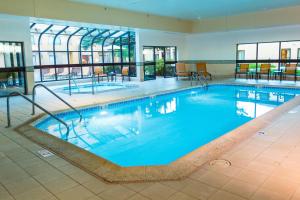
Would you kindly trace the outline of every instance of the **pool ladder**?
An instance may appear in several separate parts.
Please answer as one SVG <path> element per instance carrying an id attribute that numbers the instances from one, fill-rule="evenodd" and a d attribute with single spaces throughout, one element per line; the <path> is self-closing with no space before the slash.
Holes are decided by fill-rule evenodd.
<path id="1" fill-rule="evenodd" d="M 196 79 L 199 84 L 200 82 L 200 85 L 206 88 L 207 88 L 208 84 L 208 83 L 207 79 L 202 71 L 201 71 L 197 73 L 194 73 L 191 79 L 191 85 L 193 85 L 193 80 Z"/>
<path id="2" fill-rule="evenodd" d="M 10 107 L 10 97 L 15 95 L 19 95 L 32 104 L 32 115 L 36 114 L 35 113 L 35 107 L 37 107 L 50 116 L 65 126 L 67 131 L 66 132 L 67 137 L 68 137 L 70 130 L 70 129 L 67 123 L 53 114 L 37 103 L 35 101 L 36 92 L 36 88 L 41 87 L 42 87 L 48 91 L 50 93 L 60 100 L 66 105 L 73 110 L 79 115 L 79 120 L 81 123 L 82 119 L 82 115 L 77 109 L 72 106 L 62 98 L 59 96 L 46 86 L 42 84 L 36 84 L 33 88 L 32 95 L 32 99 L 29 98 L 21 93 L 16 91 L 12 92 L 7 95 L 7 127 L 9 127 L 11 126 Z"/>

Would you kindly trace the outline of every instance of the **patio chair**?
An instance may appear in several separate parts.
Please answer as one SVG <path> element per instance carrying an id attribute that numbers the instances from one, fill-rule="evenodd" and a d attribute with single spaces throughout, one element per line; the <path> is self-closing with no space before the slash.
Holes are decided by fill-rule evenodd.
<path id="1" fill-rule="evenodd" d="M 50 80 L 53 79 L 55 76 L 55 72 L 56 74 L 55 69 L 56 68 L 48 68 L 48 71 L 47 72 L 42 74 L 43 75 L 43 79 L 47 79 L 45 80 L 50 79 Z"/>
<path id="2" fill-rule="evenodd" d="M 188 72 L 186 68 L 186 65 L 183 63 L 176 63 L 176 75 L 177 81 L 179 77 L 189 77 L 187 78 L 191 79 L 191 72 Z"/>
<path id="3" fill-rule="evenodd" d="M 267 75 L 267 80 L 271 79 L 270 78 L 270 74 L 271 64 L 261 64 L 260 69 L 258 72 L 257 70 L 256 77 L 261 79 L 262 75 Z"/>
<path id="4" fill-rule="evenodd" d="M 211 72 L 210 74 L 207 70 L 206 63 L 197 63 L 196 66 L 197 74 L 199 75 L 201 72 L 205 77 L 205 79 L 208 75 L 211 81 L 212 79 L 212 77 Z"/>
<path id="5" fill-rule="evenodd" d="M 104 70 L 103 67 L 95 67 L 94 70 L 94 75 L 98 77 L 98 83 L 100 80 L 100 76 L 103 82 L 103 78 L 106 77 L 108 82 L 109 80 L 108 81 L 109 77 L 108 76 L 105 72 L 104 74 Z"/>
<path id="6" fill-rule="evenodd" d="M 237 77 L 237 75 L 240 79 L 240 75 L 246 75 L 246 78 L 248 78 L 249 66 L 249 64 L 240 64 L 236 67 L 235 74 L 235 80 Z"/>
<path id="7" fill-rule="evenodd" d="M 129 68 L 127 65 L 126 67 L 122 67 L 121 75 L 122 77 L 122 82 L 123 82 L 125 77 L 128 77 L 129 82 L 130 81 Z"/>
<path id="8" fill-rule="evenodd" d="M 63 77 L 60 79 L 63 79 L 67 77 L 68 77 L 69 73 L 69 72 L 68 68 L 58 68 L 57 71 L 57 76 L 59 77 Z"/>
<path id="9" fill-rule="evenodd" d="M 293 76 L 293 77 L 296 82 L 297 78 L 296 74 L 297 68 L 297 64 L 286 64 L 285 69 L 284 71 L 283 69 L 283 77 L 286 81 L 287 76 Z"/>

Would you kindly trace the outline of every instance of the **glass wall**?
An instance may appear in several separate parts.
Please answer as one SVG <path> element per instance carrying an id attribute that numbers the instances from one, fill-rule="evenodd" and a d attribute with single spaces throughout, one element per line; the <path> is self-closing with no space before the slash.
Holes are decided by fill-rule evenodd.
<path id="1" fill-rule="evenodd" d="M 31 23 L 31 33 L 33 56 L 33 62 L 35 66 L 35 81 L 52 81 L 69 79 L 69 76 L 73 78 L 87 78 L 92 76 L 95 67 L 104 66 L 104 73 L 114 72 L 117 73 L 121 73 L 122 66 L 130 66 L 130 76 L 135 76 L 135 33 L 131 31 L 111 30 L 98 28 L 78 27 L 65 26 L 50 24 L 45 24 Z"/>
<path id="2" fill-rule="evenodd" d="M 241 64 L 249 64 L 249 70 L 251 71 L 259 72 L 262 64 L 268 64 L 270 67 L 270 74 L 275 73 L 279 71 L 285 72 L 287 66 L 294 66 L 295 70 L 295 73 L 290 73 L 290 75 L 295 75 L 295 81 L 300 74 L 300 67 L 299 63 L 300 59 L 300 41 L 279 41 L 277 42 L 263 42 L 259 43 L 239 44 L 237 46 L 236 56 L 237 62 L 237 68 Z"/>
<path id="3" fill-rule="evenodd" d="M 7 95 L 9 93 L 9 89 L 13 89 L 20 92 L 25 93 L 26 91 L 25 82 L 26 84 L 25 77 L 25 68 L 24 59 L 23 44 L 24 43 L 20 42 L 0 41 L 0 97 L 3 96 Z"/>

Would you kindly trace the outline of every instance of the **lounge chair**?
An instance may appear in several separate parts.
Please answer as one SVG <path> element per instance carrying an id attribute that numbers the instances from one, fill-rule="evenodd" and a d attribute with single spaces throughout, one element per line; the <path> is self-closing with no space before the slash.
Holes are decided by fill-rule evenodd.
<path id="1" fill-rule="evenodd" d="M 103 72 L 105 71 L 104 70 L 103 67 L 95 67 L 94 70 L 94 75 L 98 77 L 98 81 L 99 83 L 100 79 L 101 76 L 103 82 L 103 78 L 106 77 L 108 82 L 109 80 L 109 78 L 107 74 Z"/>
<path id="2" fill-rule="evenodd" d="M 293 76 L 295 81 L 297 80 L 296 72 L 297 70 L 297 64 L 286 64 L 285 69 L 284 71 L 283 69 L 283 77 L 286 81 L 287 76 Z"/>
<path id="3" fill-rule="evenodd" d="M 267 75 L 267 79 L 269 80 L 270 76 L 270 72 L 271 64 L 261 64 L 260 69 L 261 70 L 257 71 L 256 76 L 261 79 L 261 75 Z"/>
<path id="4" fill-rule="evenodd" d="M 241 74 L 242 75 L 246 75 L 246 78 L 248 78 L 249 66 L 249 64 L 239 64 L 238 66 L 240 67 L 236 67 L 235 75 L 235 79 L 237 78 L 237 74 L 239 78 Z"/>
<path id="5" fill-rule="evenodd" d="M 126 67 L 122 67 L 121 74 L 122 78 L 122 82 L 123 82 L 125 77 L 128 77 L 129 82 L 130 81 L 129 68 L 127 65 Z"/>
<path id="6" fill-rule="evenodd" d="M 187 78 L 191 79 L 191 75 L 192 73 L 187 71 L 186 66 L 184 63 L 176 63 L 176 75 L 177 81 L 179 77 L 189 77 Z"/>
<path id="7" fill-rule="evenodd" d="M 205 77 L 209 76 L 210 80 L 212 80 L 212 77 L 211 72 L 210 74 L 207 70 L 206 63 L 197 63 L 196 66 L 197 74 L 199 75 L 201 72 Z"/>

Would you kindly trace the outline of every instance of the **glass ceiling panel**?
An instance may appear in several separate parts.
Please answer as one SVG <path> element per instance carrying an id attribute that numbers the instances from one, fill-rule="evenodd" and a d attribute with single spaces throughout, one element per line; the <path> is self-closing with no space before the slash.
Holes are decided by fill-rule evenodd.
<path id="1" fill-rule="evenodd" d="M 65 28 L 67 26 L 54 25 L 45 33 L 48 34 L 54 34 L 55 35 L 56 34 Z"/>
<path id="2" fill-rule="evenodd" d="M 68 27 L 64 32 L 63 34 L 70 35 L 77 31 L 77 30 L 81 28 L 79 27 Z"/>
<path id="3" fill-rule="evenodd" d="M 125 33 L 124 31 L 120 31 L 115 34 L 110 37 L 112 37 L 116 38 L 121 36 L 121 35 Z"/>
<path id="4" fill-rule="evenodd" d="M 45 29 L 49 27 L 51 25 L 45 24 L 36 24 L 31 30 L 32 33 L 42 33 Z"/>

